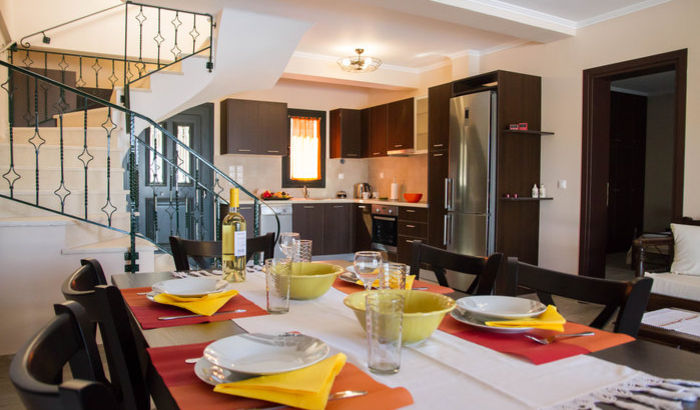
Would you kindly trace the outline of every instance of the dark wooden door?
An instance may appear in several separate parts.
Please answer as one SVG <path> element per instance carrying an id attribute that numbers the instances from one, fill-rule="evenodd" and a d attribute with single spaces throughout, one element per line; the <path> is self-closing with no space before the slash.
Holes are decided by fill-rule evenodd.
<path id="1" fill-rule="evenodd" d="M 325 204 L 323 225 L 324 227 L 324 254 L 335 254 L 350 253 L 352 250 L 353 234 L 352 220 L 353 208 L 352 204 Z"/>
<path id="2" fill-rule="evenodd" d="M 450 112 L 449 101 L 452 95 L 452 83 L 449 83 L 429 88 L 428 93 L 428 146 L 430 151 L 448 150 L 449 142 L 449 114 Z"/>
<path id="3" fill-rule="evenodd" d="M 309 239 L 313 241 L 312 248 L 312 255 L 319 255 L 325 254 L 324 245 L 324 204 L 293 204 L 292 225 L 292 230 L 300 234 L 300 239 Z"/>
<path id="4" fill-rule="evenodd" d="M 647 97 L 617 92 L 611 92 L 609 176 L 608 201 L 608 230 L 606 252 L 623 252 L 629 249 L 634 238 L 641 234 L 643 227 L 644 186 Z"/>
<path id="5" fill-rule="evenodd" d="M 141 156 L 143 160 L 139 161 L 139 187 L 140 197 L 139 210 L 142 215 L 139 219 L 140 230 L 165 248 L 169 248 L 169 236 L 175 235 L 190 239 L 205 240 L 215 240 L 214 212 L 210 202 L 204 199 L 208 196 L 189 177 L 176 171 L 152 152 L 141 146 Z M 161 126 L 209 161 L 213 162 L 213 105 L 208 103 L 187 110 L 162 122 Z M 177 145 L 154 128 L 147 128 L 141 135 L 142 139 L 164 154 L 171 161 L 190 174 L 195 176 L 196 160 L 190 154 L 177 149 Z M 213 182 L 212 172 L 204 169 L 200 166 L 199 177 L 203 186 L 211 186 Z"/>
<path id="6" fill-rule="evenodd" d="M 445 180 L 448 175 L 449 165 L 448 150 L 431 152 L 428 155 L 428 201 L 429 205 L 428 212 L 428 243 L 433 246 L 445 248 L 444 237 L 444 218 L 446 213 L 444 200 L 445 196 Z"/>
<path id="7" fill-rule="evenodd" d="M 388 107 L 385 103 L 384 105 L 375 106 L 370 108 L 369 123 L 369 148 L 368 157 L 386 156 L 387 146 L 387 135 Z"/>
<path id="8" fill-rule="evenodd" d="M 414 98 L 410 98 L 393 102 L 388 104 L 388 120 L 387 143 L 387 150 L 393 150 L 413 148 L 414 126 Z"/>
<path id="9" fill-rule="evenodd" d="M 347 109 L 337 109 L 330 112 L 330 158 L 358 158 L 362 157 L 361 114 L 361 110 Z"/>

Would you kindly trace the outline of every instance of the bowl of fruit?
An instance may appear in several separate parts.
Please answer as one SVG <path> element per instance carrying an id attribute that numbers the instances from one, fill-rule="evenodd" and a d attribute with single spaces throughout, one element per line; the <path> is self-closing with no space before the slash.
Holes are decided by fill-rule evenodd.
<path id="1" fill-rule="evenodd" d="M 266 190 L 260 195 L 261 199 L 266 200 L 288 200 L 292 197 L 289 194 L 283 191 L 274 192 L 274 193 L 268 190 Z"/>

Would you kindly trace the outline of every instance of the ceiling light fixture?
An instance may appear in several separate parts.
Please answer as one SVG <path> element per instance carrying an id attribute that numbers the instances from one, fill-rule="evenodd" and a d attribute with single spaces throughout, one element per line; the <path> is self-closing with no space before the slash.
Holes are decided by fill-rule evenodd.
<path id="1" fill-rule="evenodd" d="M 375 71 L 383 62 L 379 59 L 374 57 L 362 56 L 364 49 L 360 48 L 355 49 L 357 56 L 351 56 L 340 58 L 337 62 L 340 67 L 345 71 L 357 73 L 370 72 Z"/>

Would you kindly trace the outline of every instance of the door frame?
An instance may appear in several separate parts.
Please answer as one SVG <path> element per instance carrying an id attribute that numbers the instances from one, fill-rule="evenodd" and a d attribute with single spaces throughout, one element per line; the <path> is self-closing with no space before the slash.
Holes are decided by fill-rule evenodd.
<path id="1" fill-rule="evenodd" d="M 687 48 L 674 51 L 584 70 L 583 75 L 583 109 L 581 197 L 579 263 L 579 274 L 584 276 L 605 277 L 605 271 L 595 271 L 594 260 L 604 255 L 607 224 L 606 193 L 606 184 L 608 177 L 610 126 L 610 83 L 616 80 L 667 71 L 675 70 L 675 88 L 674 143 L 672 183 L 672 220 L 679 220 L 682 216 L 686 104 L 687 60 Z"/>

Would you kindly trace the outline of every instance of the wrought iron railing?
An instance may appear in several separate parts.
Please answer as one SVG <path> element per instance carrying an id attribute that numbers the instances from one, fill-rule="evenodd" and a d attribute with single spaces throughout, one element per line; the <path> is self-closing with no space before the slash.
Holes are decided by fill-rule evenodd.
<path id="1" fill-rule="evenodd" d="M 7 79 L 2 85 L 8 100 L 8 128 L 7 171 L 1 174 L 6 187 L 0 187 L 0 197 L 104 227 L 130 235 L 130 249 L 125 256 L 128 262 L 125 270 L 137 272 L 136 238 L 146 239 L 165 250 L 159 236 L 176 235 L 193 239 L 216 239 L 221 205 L 227 203 L 224 193 L 227 185 L 239 188 L 254 204 L 254 233 L 259 235 L 261 206 L 268 206 L 158 123 L 145 116 L 24 68 L 0 60 L 0 67 L 7 69 Z M 17 81 L 32 85 L 31 99 L 28 103 L 28 116 L 35 118 L 28 126 L 18 127 L 15 123 L 18 93 Z M 56 127 L 41 127 L 40 89 L 57 98 L 54 103 Z M 94 106 L 107 108 L 102 122 L 87 118 Z M 166 197 L 151 195 L 153 202 L 143 200 L 160 187 L 165 187 Z M 128 226 L 116 222 L 117 211 L 128 217 Z M 125 175 L 120 175 L 116 164 L 124 164 Z M 125 153 L 120 154 L 120 134 Z M 173 148 L 165 150 L 162 144 L 170 144 Z M 136 129 L 146 129 L 139 136 Z M 144 224 L 150 211 L 152 217 Z M 136 128 L 136 121 L 143 122 Z"/>
<path id="2" fill-rule="evenodd" d="M 121 86 L 124 90 L 124 104 L 128 107 L 130 86 L 136 82 L 194 55 L 208 53 L 208 59 L 204 67 L 210 71 L 213 69 L 212 52 L 212 41 L 215 24 L 212 14 L 187 11 L 126 1 L 128 2 L 116 5 L 28 35 L 24 37 L 10 49 L 9 59 L 12 63 L 51 78 L 54 73 L 60 73 L 54 79 L 101 98 L 109 100 L 109 95 L 114 87 Z M 95 53 L 80 53 L 47 49 L 33 48 L 28 40 L 41 34 L 44 43 L 49 44 L 51 31 L 97 15 L 107 13 L 119 7 L 123 7 L 124 23 L 124 38 L 123 53 L 119 55 L 99 55 Z M 75 73 L 75 78 L 69 79 L 70 73 Z M 208 31 L 208 39 L 201 36 Z"/>

